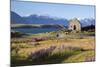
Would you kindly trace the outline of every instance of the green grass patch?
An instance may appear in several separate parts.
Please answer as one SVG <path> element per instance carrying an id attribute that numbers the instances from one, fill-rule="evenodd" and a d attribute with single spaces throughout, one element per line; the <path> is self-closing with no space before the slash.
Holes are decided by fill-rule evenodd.
<path id="1" fill-rule="evenodd" d="M 90 50 L 92 51 L 86 51 L 79 54 L 75 55 L 72 56 L 67 59 L 66 59 L 62 62 L 68 62 L 69 63 L 76 62 L 80 62 L 93 61 L 95 60 L 95 54 L 94 50 Z"/>

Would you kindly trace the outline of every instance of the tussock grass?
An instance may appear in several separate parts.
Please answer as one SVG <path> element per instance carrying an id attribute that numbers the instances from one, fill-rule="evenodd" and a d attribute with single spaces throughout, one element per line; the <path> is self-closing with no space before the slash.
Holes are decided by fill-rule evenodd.
<path id="1" fill-rule="evenodd" d="M 70 62 L 68 63 L 75 62 L 84 62 L 88 61 L 86 62 L 95 61 L 95 54 L 94 50 L 90 50 L 92 51 L 86 51 L 79 54 L 75 55 L 72 56 L 67 59 L 66 59 L 62 62 Z"/>
<path id="2" fill-rule="evenodd" d="M 94 36 L 88 36 L 92 33 L 87 33 L 87 32 L 83 34 L 81 33 L 74 33 L 76 34 L 71 33 L 63 36 L 65 37 L 61 38 L 56 37 L 57 32 L 50 32 L 48 33 L 44 33 L 31 35 L 26 37 L 20 38 L 12 38 L 11 43 L 11 60 L 12 66 L 26 65 L 30 65 L 35 64 L 33 65 L 40 64 L 49 64 L 56 63 L 73 62 L 90 61 L 94 60 L 94 56 L 95 42 Z M 52 46 L 55 46 L 56 48 L 52 50 L 51 51 Z M 37 41 L 34 40 L 34 38 L 37 38 Z M 37 57 L 34 57 L 35 56 Z"/>

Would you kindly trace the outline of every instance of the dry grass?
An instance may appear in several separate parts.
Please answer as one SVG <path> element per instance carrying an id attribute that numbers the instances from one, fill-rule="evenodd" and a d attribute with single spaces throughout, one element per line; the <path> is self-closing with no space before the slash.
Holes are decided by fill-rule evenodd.
<path id="1" fill-rule="evenodd" d="M 64 60 L 63 62 L 69 62 L 67 63 L 76 62 L 84 62 L 88 61 L 86 62 L 95 61 L 95 51 L 91 50 L 93 51 L 89 51 L 83 52 L 77 55 L 74 55 L 70 57 L 69 58 Z"/>
<path id="2" fill-rule="evenodd" d="M 12 59 L 12 63 L 13 61 L 15 65 L 18 64 L 20 64 L 21 66 L 20 62 L 21 64 L 21 61 L 25 61 L 26 65 L 28 63 L 30 64 L 34 64 L 35 63 L 33 59 L 32 63 L 29 61 L 28 60 L 29 57 L 31 53 L 34 53 L 41 50 L 41 49 L 45 49 L 45 50 L 50 48 L 52 46 L 56 46 L 56 49 L 51 52 L 49 56 L 50 57 L 46 56 L 44 57 L 49 58 L 44 61 L 44 59 L 42 59 L 43 64 L 47 62 L 49 63 L 53 63 L 58 62 L 56 63 L 60 62 L 58 63 L 67 62 L 75 62 L 73 61 L 77 62 L 82 61 L 87 57 L 85 56 L 94 57 L 95 42 L 95 38 L 92 36 L 83 37 L 85 36 L 80 37 L 78 34 L 72 36 L 72 33 L 71 35 L 67 35 L 62 38 L 58 38 L 54 36 L 56 35 L 49 35 L 54 33 L 41 33 L 43 34 L 38 34 L 32 35 L 28 37 L 24 38 L 13 38 L 11 42 L 12 42 L 11 45 L 12 50 L 11 53 Z M 35 42 L 31 40 L 34 38 L 48 38 L 47 40 L 37 41 Z M 60 59 L 56 61 L 51 58 L 55 58 L 58 59 L 56 58 Z M 38 60 L 36 64 L 39 64 L 39 62 Z M 70 52 L 71 51 L 73 52 Z M 51 59 L 53 60 L 50 60 Z"/>
<path id="3" fill-rule="evenodd" d="M 41 49 L 45 49 L 50 47 L 51 46 L 55 46 L 59 47 L 63 45 L 66 46 L 70 47 L 68 46 L 73 47 L 77 47 L 81 48 L 85 50 L 91 50 L 95 49 L 95 43 L 93 38 L 89 39 L 75 39 L 65 40 L 61 39 L 57 40 L 52 40 L 40 41 L 39 44 L 41 45 L 36 46 L 25 44 L 19 43 L 19 45 L 23 45 L 25 47 L 26 45 L 26 48 L 20 48 L 20 50 L 18 52 L 19 55 L 24 57 L 27 56 L 28 58 L 28 56 L 31 52 L 35 52 Z M 14 43 L 13 45 L 15 45 Z M 17 44 L 16 46 L 18 46 Z"/>

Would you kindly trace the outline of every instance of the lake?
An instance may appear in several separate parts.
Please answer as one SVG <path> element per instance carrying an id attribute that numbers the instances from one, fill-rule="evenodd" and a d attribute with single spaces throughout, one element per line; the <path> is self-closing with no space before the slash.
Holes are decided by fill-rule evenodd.
<path id="1" fill-rule="evenodd" d="M 43 33 L 48 32 L 61 30 L 61 28 L 17 28 L 13 29 L 10 30 L 12 30 L 24 33 L 28 33 L 32 34 Z"/>

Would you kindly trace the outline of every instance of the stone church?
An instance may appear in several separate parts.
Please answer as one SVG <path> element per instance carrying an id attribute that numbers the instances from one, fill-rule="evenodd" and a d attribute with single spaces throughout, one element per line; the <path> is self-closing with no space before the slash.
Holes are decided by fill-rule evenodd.
<path id="1" fill-rule="evenodd" d="M 77 32 L 81 31 L 81 26 L 80 21 L 76 18 L 74 18 L 70 20 L 69 23 L 68 29 L 72 31 L 76 31 Z"/>

